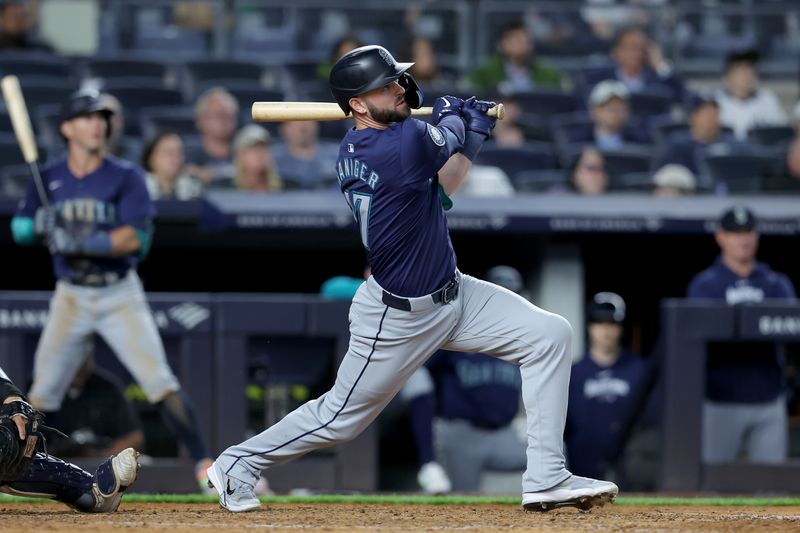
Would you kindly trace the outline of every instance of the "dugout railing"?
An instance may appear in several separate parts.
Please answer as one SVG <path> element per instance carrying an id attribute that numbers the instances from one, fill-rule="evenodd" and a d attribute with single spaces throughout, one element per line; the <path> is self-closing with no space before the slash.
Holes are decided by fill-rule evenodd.
<path id="1" fill-rule="evenodd" d="M 663 450 L 661 489 L 669 491 L 692 491 L 797 493 L 800 489 L 800 461 L 793 459 L 774 465 L 736 461 L 718 464 L 703 464 L 701 457 L 702 404 L 704 396 L 706 364 L 706 346 L 711 342 L 762 341 L 772 343 L 800 343 L 800 305 L 778 300 L 732 306 L 710 300 L 667 299 L 662 304 L 662 332 L 665 344 L 661 367 L 661 375 L 665 387 L 663 411 Z"/>

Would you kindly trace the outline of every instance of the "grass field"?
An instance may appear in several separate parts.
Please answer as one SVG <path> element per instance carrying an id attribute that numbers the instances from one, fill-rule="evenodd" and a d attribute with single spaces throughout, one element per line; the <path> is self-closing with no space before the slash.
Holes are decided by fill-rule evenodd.
<path id="1" fill-rule="evenodd" d="M 545 513 L 526 513 L 521 510 L 519 497 L 475 496 L 427 496 L 406 494 L 285 496 L 263 498 L 262 509 L 251 513 L 233 513 L 220 509 L 216 498 L 201 495 L 140 494 L 126 494 L 118 513 L 90 515 L 73 512 L 63 505 L 46 500 L 0 496 L 0 530 L 30 533 L 62 531 L 100 532 L 121 529 L 129 533 L 160 531 L 178 533 L 220 529 L 227 532 L 280 531 L 334 532 L 371 531 L 463 531 L 492 533 L 502 531 L 743 531 L 800 531 L 800 497 L 704 497 L 632 496 L 620 497 L 615 504 L 585 512 L 572 508 L 559 509 Z"/>

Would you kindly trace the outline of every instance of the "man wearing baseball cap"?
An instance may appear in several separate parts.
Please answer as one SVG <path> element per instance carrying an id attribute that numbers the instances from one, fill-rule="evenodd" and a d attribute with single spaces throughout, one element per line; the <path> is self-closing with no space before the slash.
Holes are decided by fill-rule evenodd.
<path id="1" fill-rule="evenodd" d="M 707 351 L 706 400 L 703 407 L 702 454 L 705 463 L 716 463 L 735 460 L 743 456 L 752 462 L 777 463 L 784 461 L 787 455 L 787 416 L 784 398 L 783 370 L 780 355 L 774 345 L 748 342 L 710 344 Z M 759 241 L 758 222 L 753 212 L 745 206 L 738 205 L 724 211 L 714 236 L 722 253 L 710 267 L 696 275 L 689 284 L 687 297 L 692 298 L 723 300 L 730 305 L 757 302 L 767 299 L 796 299 L 795 290 L 788 276 L 774 271 L 766 264 L 756 259 Z"/>
<path id="2" fill-rule="evenodd" d="M 648 144 L 649 140 L 646 135 L 630 125 L 630 93 L 623 83 L 618 81 L 609 79 L 600 82 L 592 90 L 588 98 L 589 110 L 593 125 L 583 128 L 578 128 L 569 134 L 569 141 L 573 143 L 593 143 L 601 150 L 616 150 L 627 144 Z"/>
<path id="3" fill-rule="evenodd" d="M 572 367 L 565 439 L 569 468 L 584 475 L 600 474 L 604 475 L 614 466 L 609 464 L 620 437 L 625 416 L 632 408 L 631 402 L 637 399 L 636 392 L 645 375 L 645 362 L 641 357 L 622 346 L 623 325 L 626 317 L 626 304 L 620 295 L 612 292 L 598 292 L 587 305 L 588 352 Z"/>

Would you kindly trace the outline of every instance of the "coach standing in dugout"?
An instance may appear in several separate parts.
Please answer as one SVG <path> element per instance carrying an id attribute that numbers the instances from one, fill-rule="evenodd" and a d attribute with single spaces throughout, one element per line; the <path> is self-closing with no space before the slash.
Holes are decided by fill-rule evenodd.
<path id="1" fill-rule="evenodd" d="M 787 458 L 787 414 L 784 396 L 783 355 L 779 346 L 750 342 L 716 343 L 709 345 L 707 354 L 706 397 L 703 409 L 702 454 L 704 463 L 717 463 L 736 460 L 741 456 L 752 462 L 769 463 L 781 463 Z M 744 206 L 736 206 L 723 213 L 714 237 L 722 253 L 712 266 L 696 275 L 690 283 L 687 296 L 691 298 L 724 300 L 730 305 L 759 302 L 765 299 L 796 299 L 795 289 L 786 275 L 775 272 L 767 265 L 756 260 L 759 241 L 756 216 Z"/>
<path id="2" fill-rule="evenodd" d="M 69 386 L 86 355 L 85 342 L 95 332 L 102 336 L 144 391 L 149 401 L 157 405 L 171 430 L 187 448 L 196 463 L 196 473 L 200 482 L 210 461 L 191 406 L 167 362 L 163 345 L 136 272 L 137 263 L 146 256 L 150 247 L 154 206 L 148 195 L 142 170 L 132 163 L 107 155 L 106 148 L 110 133 L 112 112 L 94 91 L 76 91 L 62 106 L 60 132 L 68 146 L 67 156 L 42 170 L 43 192 L 48 198 L 39 197 L 35 182 L 31 182 L 12 222 L 13 239 L 20 245 L 32 245 L 44 241 L 51 254 L 57 284 L 50 306 L 50 314 L 35 354 L 33 383 L 29 394 L 32 405 L 45 412 L 58 410 Z"/>

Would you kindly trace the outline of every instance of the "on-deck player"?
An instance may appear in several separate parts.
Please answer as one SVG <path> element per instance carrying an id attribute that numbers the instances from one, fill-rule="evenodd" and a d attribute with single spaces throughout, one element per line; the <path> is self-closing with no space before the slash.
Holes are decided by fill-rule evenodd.
<path id="1" fill-rule="evenodd" d="M 219 493 L 221 505 L 231 511 L 247 511 L 259 507 L 253 488 L 262 470 L 320 448 L 351 439 L 371 423 L 417 368 L 438 349 L 489 354 L 520 367 L 528 433 L 527 468 L 522 481 L 524 508 L 534 511 L 568 504 L 586 508 L 613 500 L 619 489 L 612 483 L 574 476 L 566 469 L 562 446 L 571 362 L 571 327 L 564 318 L 538 308 L 513 292 L 458 272 L 444 211 L 452 205 L 449 197 L 460 185 L 482 143 L 489 137 L 495 121 L 485 113 L 494 103 L 448 97 L 437 99 L 433 109 L 433 125 L 410 118 L 410 109 L 421 105 L 421 94 L 415 80 L 406 72 L 413 63 L 397 63 L 388 51 L 378 46 L 365 46 L 347 53 L 334 66 L 329 77 L 332 94 L 346 114 L 352 111 L 356 124 L 342 140 L 337 168 L 340 186 L 358 224 L 372 274 L 359 288 L 350 307 L 350 342 L 332 390 L 305 404 L 262 433 L 224 451 L 209 469 L 208 478 Z"/>
<path id="2" fill-rule="evenodd" d="M 12 222 L 13 237 L 18 244 L 29 245 L 44 241 L 50 249 L 57 285 L 50 307 L 50 315 L 35 354 L 33 383 L 29 394 L 33 406 L 45 412 L 58 410 L 69 386 L 86 355 L 85 341 L 95 333 L 100 334 L 143 389 L 149 401 L 158 405 L 168 426 L 189 451 L 196 464 L 196 472 L 204 486 L 205 472 L 211 461 L 190 404 L 167 362 L 163 345 L 136 272 L 137 263 L 146 256 L 150 247 L 154 207 L 146 188 L 142 171 L 138 166 L 106 154 L 106 144 L 110 133 L 112 112 L 94 91 L 76 91 L 62 106 L 60 132 L 68 144 L 67 156 L 41 171 L 50 206 L 43 206 L 32 180 Z"/>

